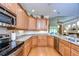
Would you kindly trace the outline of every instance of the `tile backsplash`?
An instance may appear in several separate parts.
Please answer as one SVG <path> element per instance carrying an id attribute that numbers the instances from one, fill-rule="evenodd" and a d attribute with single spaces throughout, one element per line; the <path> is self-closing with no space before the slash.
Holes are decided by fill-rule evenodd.
<path id="1" fill-rule="evenodd" d="M 26 35 L 38 34 L 43 34 L 41 33 L 46 34 L 49 32 L 47 31 L 24 31 L 20 30 L 22 31 L 17 31 L 16 34 L 17 36 Z"/>

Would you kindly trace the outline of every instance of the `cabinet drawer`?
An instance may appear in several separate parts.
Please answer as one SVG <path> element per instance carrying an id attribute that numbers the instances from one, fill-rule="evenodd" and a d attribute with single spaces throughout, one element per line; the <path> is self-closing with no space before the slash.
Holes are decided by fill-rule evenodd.
<path id="1" fill-rule="evenodd" d="M 59 43 L 59 51 L 61 55 L 64 55 L 64 47 L 63 43 Z"/>
<path id="2" fill-rule="evenodd" d="M 71 56 L 79 56 L 79 52 L 73 49 L 71 49 Z"/>
<path id="3" fill-rule="evenodd" d="M 71 45 L 71 49 L 73 49 L 79 51 L 79 46 L 72 44 Z"/>
<path id="4" fill-rule="evenodd" d="M 70 43 L 66 41 L 61 39 L 60 42 L 64 44 L 69 47 L 70 47 Z"/>
<path id="5" fill-rule="evenodd" d="M 38 41 L 37 36 L 34 36 L 30 39 L 32 39 L 32 47 L 37 47 Z"/>
<path id="6" fill-rule="evenodd" d="M 70 47 L 69 47 L 64 44 L 60 42 L 59 45 L 59 53 L 60 51 L 61 55 L 66 56 L 70 56 Z"/>
<path id="7" fill-rule="evenodd" d="M 48 40 L 47 38 L 48 43 L 47 41 L 48 47 L 50 47 L 54 48 L 54 37 L 48 36 Z"/>

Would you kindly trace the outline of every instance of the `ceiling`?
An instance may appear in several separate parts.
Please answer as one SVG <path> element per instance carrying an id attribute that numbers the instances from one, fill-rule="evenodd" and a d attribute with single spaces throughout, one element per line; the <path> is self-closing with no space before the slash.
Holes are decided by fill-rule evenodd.
<path id="1" fill-rule="evenodd" d="M 29 13 L 27 14 L 31 14 L 35 16 L 39 16 L 42 15 L 51 17 L 60 16 L 78 16 L 79 14 L 79 4 L 77 3 L 21 3 L 21 5 L 22 5 L 24 9 L 27 9 L 25 10 Z M 31 11 L 34 10 L 34 12 Z"/>
<path id="2" fill-rule="evenodd" d="M 32 15 L 37 17 L 38 16 L 42 15 L 46 16 L 50 18 L 50 20 L 54 20 L 54 22 L 57 18 L 60 22 L 64 22 L 68 21 L 68 20 L 79 16 L 79 4 L 77 3 L 21 3 L 22 7 L 28 12 L 29 15 L 33 14 Z"/>

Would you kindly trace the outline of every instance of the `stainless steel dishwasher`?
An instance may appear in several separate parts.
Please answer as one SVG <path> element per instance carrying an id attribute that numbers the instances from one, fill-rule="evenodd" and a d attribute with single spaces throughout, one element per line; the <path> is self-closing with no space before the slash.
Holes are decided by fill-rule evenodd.
<path id="1" fill-rule="evenodd" d="M 55 37 L 54 38 L 54 47 L 58 52 L 59 50 L 59 38 Z"/>

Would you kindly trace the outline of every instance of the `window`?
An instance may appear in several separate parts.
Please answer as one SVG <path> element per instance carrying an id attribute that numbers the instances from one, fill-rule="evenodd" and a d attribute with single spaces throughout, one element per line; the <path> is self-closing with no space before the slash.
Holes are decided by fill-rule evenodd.
<path id="1" fill-rule="evenodd" d="M 57 34 L 58 30 L 57 27 L 50 27 L 49 32 L 49 33 L 53 34 Z"/>

